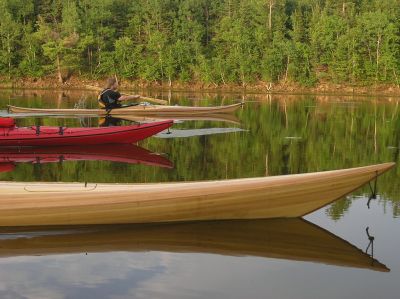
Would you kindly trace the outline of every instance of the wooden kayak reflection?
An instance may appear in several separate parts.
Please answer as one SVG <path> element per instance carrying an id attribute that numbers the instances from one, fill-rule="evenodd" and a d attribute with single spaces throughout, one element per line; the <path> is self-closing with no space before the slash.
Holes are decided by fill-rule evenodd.
<path id="1" fill-rule="evenodd" d="M 124 120 L 136 122 L 150 122 L 164 120 L 172 119 L 178 121 L 206 121 L 221 122 L 225 122 L 235 124 L 240 124 L 240 120 L 233 114 L 211 114 L 205 115 L 183 116 L 179 116 L 179 115 L 171 117 L 154 116 L 148 117 L 144 116 L 128 115 L 120 115 L 116 114 L 112 117 L 117 118 Z"/>
<path id="2" fill-rule="evenodd" d="M 59 163 L 67 161 L 107 161 L 134 164 L 139 164 L 169 168 L 173 167 L 173 163 L 166 158 L 141 147 L 131 144 L 108 144 L 99 146 L 66 146 L 44 147 L 0 147 L 0 169 L 7 169 L 6 165 L 15 165 L 19 163 L 43 164 L 50 163 Z"/>
<path id="3" fill-rule="evenodd" d="M 258 219 L 292 217 L 299 217 L 312 212 L 352 192 L 393 167 L 394 162 L 348 169 L 302 174 L 228 180 L 172 183 L 138 184 L 99 184 L 0 182 L 0 226 L 70 225 L 141 223 L 208 220 L 245 219 Z"/>
<path id="4" fill-rule="evenodd" d="M 379 271 L 390 271 L 387 267 L 346 241 L 319 227 L 301 218 L 288 219 L 215 221 L 164 224 L 149 224 L 48 228 L 39 228 L 35 230 L 31 228 L 0 229 L 0 257 L 85 253 L 125 251 L 131 252 L 154 251 L 189 253 L 206 253 L 233 256 L 250 256 L 312 262 L 339 266 L 369 269 Z"/>

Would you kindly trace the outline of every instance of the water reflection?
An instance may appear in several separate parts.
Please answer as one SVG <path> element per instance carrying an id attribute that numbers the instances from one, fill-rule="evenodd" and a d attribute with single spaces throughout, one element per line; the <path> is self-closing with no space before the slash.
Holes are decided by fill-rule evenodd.
<path id="1" fill-rule="evenodd" d="M 101 164 L 90 163 L 84 166 L 78 163 L 71 164 L 61 177 L 56 174 L 58 170 L 49 166 L 41 171 L 46 174 L 46 181 L 64 180 L 62 181 L 87 180 L 94 182 L 148 182 L 223 179 L 312 172 L 360 166 L 392 161 L 400 162 L 399 148 L 400 134 L 399 100 L 395 98 L 381 97 L 373 97 L 302 95 L 255 95 L 244 95 L 245 106 L 237 112 L 231 121 L 236 122 L 240 121 L 240 128 L 248 130 L 245 134 L 223 134 L 163 140 L 151 138 L 144 141 L 139 144 L 163 153 L 167 153 L 176 166 L 167 172 L 161 169 L 131 169 Z M 0 100 L 0 105 L 5 108 L 7 104 L 30 107 L 72 108 L 77 102 L 87 108 L 97 108 L 96 92 L 85 92 L 72 90 L 58 93 L 52 90 L 42 91 L 25 91 L 4 91 Z M 179 92 L 174 93 L 152 90 L 143 94 L 169 100 L 170 104 L 195 105 L 201 101 L 201 105 L 230 104 L 243 94 L 235 94 Z M 98 126 L 98 118 L 54 118 L 39 116 L 16 119 L 19 126 L 29 125 L 78 126 Z M 399 215 L 398 203 L 400 199 L 400 166 L 396 170 L 385 176 L 379 181 L 379 194 L 382 199 L 391 201 L 394 207 L 394 214 Z M 229 126 L 233 124 L 211 116 L 175 124 L 173 129 L 187 130 Z M 18 174 L 11 178 L 3 176 L 2 179 L 42 180 L 43 176 L 31 175 L 31 169 L 24 167 L 20 167 L 13 172 Z M 152 121 L 146 118 L 128 117 L 123 124 L 133 121 Z M 86 176 L 80 175 L 84 167 Z M 357 193 L 362 195 L 365 190 Z"/>
<path id="2" fill-rule="evenodd" d="M 60 168 L 58 163 L 14 163 L 18 166 L 14 171 L 0 174 L 1 180 L 16 181 L 147 182 L 201 180 L 249 177 L 310 172 L 359 166 L 391 161 L 397 162 L 397 168 L 379 178 L 376 200 L 370 200 L 370 209 L 366 206 L 370 192 L 368 186 L 349 197 L 306 217 L 323 228 L 302 220 L 293 220 L 293 225 L 280 225 L 273 231 L 271 221 L 240 222 L 192 224 L 185 228 L 180 225 L 166 226 L 130 226 L 86 228 L 39 231 L 2 231 L 0 243 L 0 298 L 263 298 L 267 296 L 273 298 L 397 298 L 400 264 L 398 259 L 400 202 L 400 134 L 399 99 L 394 97 L 371 97 L 303 95 L 245 95 L 246 105 L 233 116 L 226 118 L 214 117 L 185 119 L 174 125 L 174 129 L 200 129 L 214 127 L 235 126 L 248 130 L 247 134 L 224 134 L 171 139 L 150 138 L 139 144 L 160 153 L 169 153 L 168 159 L 174 162 L 175 168 L 153 167 L 105 161 L 69 161 Z M 97 108 L 96 93 L 77 91 L 57 92 L 53 90 L 31 91 L 26 90 L 10 91 L 3 90 L 0 99 L 1 110 L 8 104 L 31 107 L 71 108 L 76 107 Z M 152 90 L 143 94 L 169 100 L 171 104 L 200 105 L 230 104 L 241 95 L 233 94 L 180 92 L 174 93 Z M 99 126 L 98 118 L 57 118 L 27 115 L 17 120 L 18 125 Z M 124 116 L 123 123 L 152 121 L 154 118 Z M 371 254 L 373 245 L 374 256 L 391 266 L 391 273 L 382 273 L 388 269 L 364 252 Z M 364 271 L 358 268 L 380 271 Z"/>
<path id="3" fill-rule="evenodd" d="M 122 122 L 122 119 L 116 118 L 111 116 L 107 116 L 103 118 L 99 118 L 99 126 L 104 127 L 117 126 L 121 126 Z"/>
<path id="4" fill-rule="evenodd" d="M 241 125 L 240 121 L 235 114 L 209 114 L 205 116 L 195 116 L 197 115 L 191 116 L 174 116 L 173 119 L 179 121 L 202 121 L 223 122 Z M 156 116 L 148 117 L 138 116 L 120 115 L 122 116 L 116 115 L 112 115 L 116 118 L 136 122 L 147 122 L 152 121 L 165 120 L 167 117 L 154 117 Z"/>
<path id="5" fill-rule="evenodd" d="M 189 138 L 197 136 L 203 136 L 221 134 L 235 133 L 239 132 L 243 132 L 246 130 L 239 128 L 203 128 L 199 129 L 168 129 L 155 135 L 154 136 L 154 137 L 167 139 L 172 138 Z"/>
<path id="6" fill-rule="evenodd" d="M 118 252 L 116 251 L 133 252 L 158 251 L 188 253 L 207 253 L 234 256 L 251 256 L 311 262 L 347 267 L 361 268 L 384 272 L 389 271 L 387 267 L 346 241 L 323 229 L 303 219 L 246 220 L 201 222 L 166 224 L 130 225 L 124 226 L 97 226 L 54 228 L 26 228 L 0 228 L 0 257 L 44 255 L 81 253 Z"/>

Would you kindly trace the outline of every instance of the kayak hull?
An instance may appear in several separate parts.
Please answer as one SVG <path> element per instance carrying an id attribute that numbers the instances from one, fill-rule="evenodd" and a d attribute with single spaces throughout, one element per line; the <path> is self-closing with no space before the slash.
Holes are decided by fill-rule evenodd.
<path id="1" fill-rule="evenodd" d="M 0 146 L 53 146 L 76 145 L 87 145 L 119 143 L 134 143 L 156 134 L 170 127 L 174 123 L 171 121 L 164 121 L 137 125 L 110 127 L 86 128 L 63 128 L 62 133 L 58 127 L 46 127 L 6 128 L 0 128 Z"/>
<path id="2" fill-rule="evenodd" d="M 104 109 L 52 109 L 19 107 L 10 105 L 8 107 L 9 111 L 13 113 L 31 113 L 40 114 L 63 115 L 117 115 L 122 116 L 122 115 L 167 116 L 173 118 L 173 116 L 190 116 L 225 113 L 232 113 L 243 105 L 240 103 L 224 106 L 205 107 L 183 106 L 174 106 L 152 105 L 144 105 L 130 106 L 122 108 L 118 108 L 108 111 Z"/>
<path id="3" fill-rule="evenodd" d="M 339 199 L 367 183 L 394 166 L 394 162 L 350 169 L 303 174 L 231 180 L 182 183 L 138 184 L 113 184 L 47 183 L 24 183 L 4 182 L 0 183 L 0 226 L 75 225 L 167 222 L 205 220 L 242 219 L 276 218 L 287 217 L 300 217 Z"/>

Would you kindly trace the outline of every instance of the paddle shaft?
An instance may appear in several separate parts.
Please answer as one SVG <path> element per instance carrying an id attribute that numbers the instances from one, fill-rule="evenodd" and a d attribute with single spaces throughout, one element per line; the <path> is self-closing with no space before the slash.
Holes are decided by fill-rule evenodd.
<path id="1" fill-rule="evenodd" d="M 140 95 L 140 99 L 142 99 L 151 102 L 163 105 L 165 105 L 169 103 L 165 100 L 158 99 L 149 97 L 143 96 Z M 96 86 L 86 85 L 87 88 L 94 90 L 100 91 L 103 89 L 101 88 Z M 129 96 L 132 94 L 121 93 L 121 95 L 124 95 Z"/>

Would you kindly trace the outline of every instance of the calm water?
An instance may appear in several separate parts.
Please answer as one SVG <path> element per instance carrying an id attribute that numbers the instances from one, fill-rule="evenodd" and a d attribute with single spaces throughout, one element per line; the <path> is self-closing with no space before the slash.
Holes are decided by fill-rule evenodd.
<path id="1" fill-rule="evenodd" d="M 213 222 L 157 226 L 90 227 L 41 231 L 22 230 L 14 231 L 0 229 L 0 298 L 378 298 L 398 298 L 400 275 L 400 180 L 400 165 L 377 180 L 378 196 L 367 204 L 371 192 L 367 186 L 328 207 L 319 210 L 301 220 L 268 220 Z M 235 178 L 298 173 L 352 167 L 390 161 L 399 162 L 400 134 L 399 99 L 393 98 L 318 97 L 309 95 L 282 96 L 222 94 L 166 93 L 149 92 L 154 96 L 170 100 L 171 104 L 189 104 L 198 105 L 227 104 L 244 99 L 247 103 L 235 116 L 227 119 L 182 121 L 174 125 L 170 138 L 151 138 L 139 143 L 139 147 L 107 149 L 99 162 L 99 148 L 76 148 L 72 155 L 62 148 L 19 153 L 0 150 L 0 180 L 6 181 L 150 182 Z M 0 108 L 5 109 L 7 104 L 36 107 L 96 107 L 95 94 L 76 91 L 60 92 L 48 91 L 3 91 Z M 94 118 L 56 118 L 39 116 L 17 118 L 18 126 L 36 125 L 97 126 L 101 120 Z M 205 131 L 214 134 L 217 128 L 233 132 L 197 136 Z M 131 158 L 130 163 L 119 162 L 122 154 L 123 158 Z M 375 239 L 371 245 L 367 233 Z M 197 135 L 192 137 L 179 137 L 179 135 Z M 124 119 L 121 124 L 130 123 Z"/>

